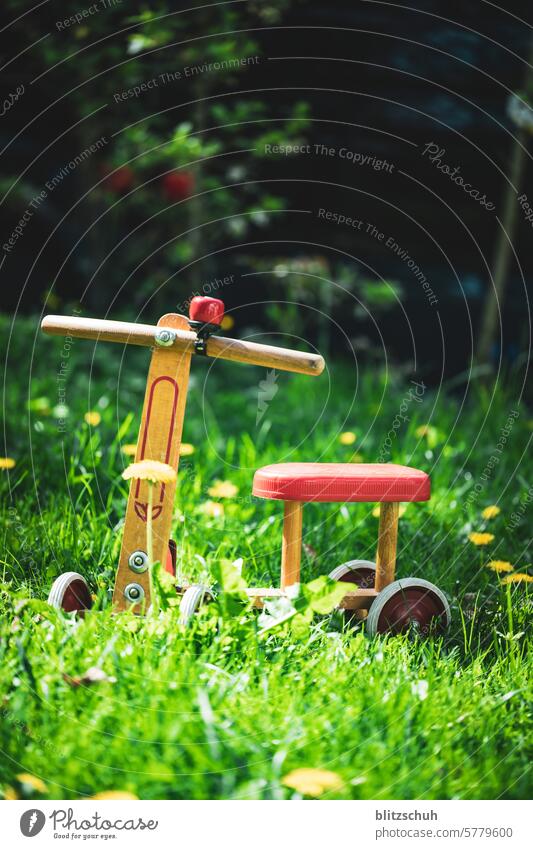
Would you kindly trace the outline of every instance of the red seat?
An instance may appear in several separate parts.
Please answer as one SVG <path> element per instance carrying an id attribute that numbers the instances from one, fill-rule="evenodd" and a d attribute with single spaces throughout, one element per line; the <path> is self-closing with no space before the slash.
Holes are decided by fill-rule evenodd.
<path id="1" fill-rule="evenodd" d="M 394 502 L 425 501 L 430 498 L 430 480 L 427 474 L 417 469 L 394 464 L 324 463 L 285 463 L 263 467 L 254 474 L 253 494 L 262 498 L 306 502 Z"/>

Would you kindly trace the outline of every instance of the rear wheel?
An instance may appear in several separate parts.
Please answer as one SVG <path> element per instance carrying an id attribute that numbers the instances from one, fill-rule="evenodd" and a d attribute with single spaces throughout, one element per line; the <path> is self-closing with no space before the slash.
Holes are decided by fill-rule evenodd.
<path id="1" fill-rule="evenodd" d="M 366 622 L 367 633 L 371 636 L 388 633 L 398 634 L 410 631 L 421 636 L 436 635 L 445 631 L 449 626 L 451 619 L 450 608 L 446 597 L 440 589 L 426 580 L 415 578 L 408 578 L 395 581 L 383 589 L 377 596 L 370 608 Z"/>
<path id="2" fill-rule="evenodd" d="M 179 621 L 181 625 L 188 626 L 196 613 L 203 604 L 213 600 L 213 593 L 207 586 L 198 584 L 188 587 L 182 597 L 180 607 L 180 617 Z"/>
<path id="3" fill-rule="evenodd" d="M 375 562 L 367 560 L 352 560 L 344 563 L 335 568 L 328 576 L 332 579 L 341 582 L 351 583 L 362 589 L 372 589 L 375 584 L 375 580 L 376 566 Z M 356 610 L 354 611 L 344 611 L 344 618 L 347 623 L 354 623 L 367 617 L 367 610 Z"/>
<path id="4" fill-rule="evenodd" d="M 75 572 L 66 572 L 59 576 L 54 582 L 51 588 L 48 598 L 48 603 L 57 610 L 62 610 L 65 612 L 77 612 L 81 614 L 92 607 L 92 597 L 87 583 L 81 575 Z"/>
<path id="5" fill-rule="evenodd" d="M 352 560 L 344 563 L 335 568 L 329 575 L 330 578 L 337 581 L 352 583 L 361 588 L 370 589 L 374 588 L 375 580 L 376 566 L 375 562 L 367 560 Z"/>

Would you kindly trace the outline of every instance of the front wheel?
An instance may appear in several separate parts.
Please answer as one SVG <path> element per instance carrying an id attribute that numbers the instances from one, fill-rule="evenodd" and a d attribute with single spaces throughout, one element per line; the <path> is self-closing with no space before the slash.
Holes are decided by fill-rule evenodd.
<path id="1" fill-rule="evenodd" d="M 180 616 L 179 620 L 180 624 L 186 627 L 189 625 L 195 614 L 203 604 L 213 600 L 213 593 L 207 586 L 198 584 L 188 587 L 182 597 L 180 607 Z"/>
<path id="2" fill-rule="evenodd" d="M 54 582 L 51 588 L 48 598 L 48 603 L 57 610 L 61 610 L 68 613 L 75 612 L 82 614 L 87 610 L 91 609 L 92 605 L 92 597 L 87 582 L 79 573 L 73 572 L 67 572 L 60 575 Z"/>
<path id="3" fill-rule="evenodd" d="M 443 633 L 450 626 L 451 614 L 447 598 L 440 589 L 428 581 L 416 578 L 396 580 L 382 590 L 371 605 L 366 622 L 367 633 L 371 636 L 379 634 L 398 634 L 412 631 L 421 636 Z"/>

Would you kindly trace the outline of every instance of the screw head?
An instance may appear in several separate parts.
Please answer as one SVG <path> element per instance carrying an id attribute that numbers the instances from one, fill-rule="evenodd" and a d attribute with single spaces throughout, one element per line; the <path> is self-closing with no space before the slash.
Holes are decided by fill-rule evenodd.
<path id="1" fill-rule="evenodd" d="M 168 347 L 172 346 L 176 338 L 176 333 L 172 329 L 166 328 L 161 328 L 156 331 L 155 340 L 156 344 L 162 347 Z"/>
<path id="2" fill-rule="evenodd" d="M 148 568 L 148 557 L 145 551 L 139 550 L 135 550 L 130 556 L 128 560 L 128 564 L 131 570 L 136 573 L 140 573 L 145 572 Z"/>
<path id="3" fill-rule="evenodd" d="M 142 601 L 145 595 L 144 590 L 140 584 L 134 583 L 130 583 L 125 587 L 124 591 L 124 595 L 127 600 L 132 603 L 138 603 Z"/>

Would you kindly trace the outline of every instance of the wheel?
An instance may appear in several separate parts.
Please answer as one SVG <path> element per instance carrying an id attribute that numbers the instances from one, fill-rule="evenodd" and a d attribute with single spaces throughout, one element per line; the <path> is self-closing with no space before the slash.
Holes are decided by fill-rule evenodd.
<path id="1" fill-rule="evenodd" d="M 182 597 L 180 608 L 180 617 L 179 621 L 181 625 L 188 626 L 192 619 L 203 603 L 213 600 L 213 593 L 207 586 L 198 584 L 188 587 Z"/>
<path id="2" fill-rule="evenodd" d="M 397 634 L 406 632 L 412 629 L 420 635 L 427 635 L 431 633 L 442 633 L 448 628 L 451 620 L 450 608 L 446 597 L 440 589 L 426 580 L 415 578 L 408 578 L 395 581 L 382 590 L 371 605 L 366 622 L 367 633 L 371 636 L 387 633 Z"/>
<path id="3" fill-rule="evenodd" d="M 62 610 L 65 612 L 80 612 L 88 610 L 92 607 L 92 599 L 90 591 L 86 581 L 81 575 L 75 572 L 67 572 L 60 575 L 54 582 L 51 588 L 48 598 L 48 603 L 57 610 Z"/>
<path id="4" fill-rule="evenodd" d="M 369 589 L 374 588 L 376 567 L 375 562 L 367 560 L 352 560 L 344 563 L 335 568 L 329 575 L 331 579 L 342 582 L 354 583 L 358 588 Z"/>
<path id="5" fill-rule="evenodd" d="M 366 560 L 352 560 L 344 563 L 335 568 L 328 576 L 335 581 L 351 583 L 362 589 L 370 589 L 374 587 L 375 581 L 376 564 L 372 561 Z M 353 611 L 344 611 L 344 618 L 346 623 L 352 623 L 365 619 L 367 615 L 367 610 L 357 610 Z"/>

